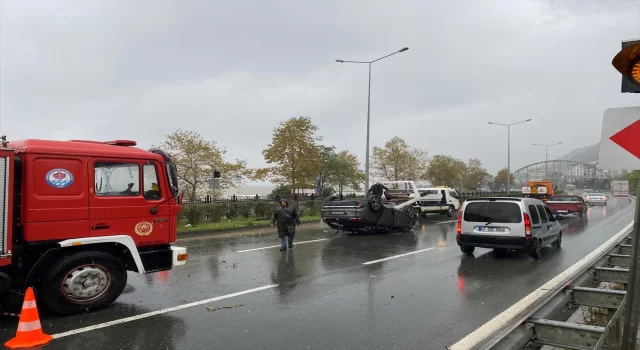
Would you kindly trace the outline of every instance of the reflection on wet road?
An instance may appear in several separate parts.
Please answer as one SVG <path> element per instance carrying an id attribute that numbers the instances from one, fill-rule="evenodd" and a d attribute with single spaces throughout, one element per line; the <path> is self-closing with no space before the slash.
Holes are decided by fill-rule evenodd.
<path id="1" fill-rule="evenodd" d="M 307 242 L 285 252 L 269 248 L 278 244 L 276 235 L 222 239 L 207 238 L 185 241 L 191 257 L 188 264 L 168 272 L 142 276 L 130 274 L 126 293 L 109 309 L 83 315 L 61 318 L 44 314 L 42 323 L 46 333 L 55 334 L 150 312 L 270 285 L 276 286 L 256 292 L 117 324 L 56 339 L 47 348 L 74 349 L 97 347 L 104 349 L 199 349 L 293 348 L 324 349 L 330 348 L 371 349 L 414 348 L 441 349 L 461 338 L 583 257 L 629 223 L 633 215 L 630 199 L 613 199 L 608 207 L 590 208 L 586 218 L 568 217 L 563 221 L 563 248 L 544 248 L 542 260 L 534 260 L 519 252 L 497 257 L 489 249 L 477 249 L 473 257 L 463 257 L 455 241 L 455 222 L 441 217 L 422 219 L 413 232 L 379 235 L 338 235 L 322 226 L 301 227 L 296 239 Z M 2 342 L 14 335 L 17 319 L 3 318 Z M 208 312 L 207 306 L 218 306 L 243 305 L 236 308 Z"/>

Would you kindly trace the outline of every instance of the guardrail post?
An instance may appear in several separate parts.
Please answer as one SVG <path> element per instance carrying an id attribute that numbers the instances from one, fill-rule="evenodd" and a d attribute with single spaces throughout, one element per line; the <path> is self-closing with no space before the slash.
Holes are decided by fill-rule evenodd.
<path id="1" fill-rule="evenodd" d="M 640 303 L 640 266 L 639 262 L 640 258 L 640 204 L 637 203 L 640 198 L 640 177 L 637 181 L 636 196 L 636 205 L 634 227 L 632 237 L 631 265 L 629 271 L 629 281 L 627 295 L 629 298 L 626 304 L 623 332 L 622 350 L 635 350 L 636 346 L 636 342 L 639 324 L 638 319 Z"/>

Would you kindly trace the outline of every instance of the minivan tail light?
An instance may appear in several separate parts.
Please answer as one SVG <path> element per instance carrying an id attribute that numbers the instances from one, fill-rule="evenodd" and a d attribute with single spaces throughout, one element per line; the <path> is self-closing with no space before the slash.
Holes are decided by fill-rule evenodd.
<path id="1" fill-rule="evenodd" d="M 527 213 L 523 213 L 524 215 L 525 236 L 527 238 L 531 238 L 531 230 L 532 230 L 531 226 L 531 222 L 530 217 Z"/>
<path id="2" fill-rule="evenodd" d="M 461 227 L 463 211 L 459 211 L 459 213 L 457 221 L 457 236 L 459 237 L 461 234 Z"/>

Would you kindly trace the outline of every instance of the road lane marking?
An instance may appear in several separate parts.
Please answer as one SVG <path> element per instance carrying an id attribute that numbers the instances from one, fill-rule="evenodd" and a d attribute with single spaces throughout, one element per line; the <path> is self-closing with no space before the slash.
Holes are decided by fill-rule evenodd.
<path id="1" fill-rule="evenodd" d="M 274 245 L 276 246 L 272 246 L 257 248 L 244 250 L 236 251 L 238 253 L 242 253 L 246 252 L 262 250 L 266 249 L 279 248 L 282 246 L 278 245 Z M 320 239 L 305 241 L 295 242 L 294 245 L 304 244 L 307 243 L 311 243 L 328 240 L 327 238 L 322 238 L 324 239 Z"/>
<path id="2" fill-rule="evenodd" d="M 457 220 L 451 220 L 447 221 L 434 223 L 437 224 L 444 224 L 457 222 Z"/>
<path id="3" fill-rule="evenodd" d="M 74 335 L 91 331 L 116 325 L 130 322 L 150 317 L 180 310 L 193 307 L 218 301 L 265 290 L 277 287 L 277 284 L 273 284 L 265 286 L 216 297 L 176 306 L 142 314 L 115 320 L 73 330 L 52 335 L 54 339 L 62 338 L 67 336 Z"/>
<path id="4" fill-rule="evenodd" d="M 366 262 L 362 263 L 364 265 L 368 265 L 399 258 L 427 251 L 435 249 L 435 247 L 432 247 L 420 250 L 402 254 L 385 258 Z"/>

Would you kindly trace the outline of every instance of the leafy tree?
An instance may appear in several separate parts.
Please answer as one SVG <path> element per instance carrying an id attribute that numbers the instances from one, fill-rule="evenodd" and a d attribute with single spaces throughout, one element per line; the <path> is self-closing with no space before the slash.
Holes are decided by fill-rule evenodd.
<path id="1" fill-rule="evenodd" d="M 246 167 L 246 161 L 238 160 L 229 163 L 225 159 L 226 150 L 214 141 L 207 141 L 196 131 L 178 129 L 174 133 L 167 135 L 165 141 L 158 147 L 168 153 L 178 168 L 178 175 L 181 187 L 186 189 L 187 198 L 193 202 L 198 196 L 208 193 L 208 182 L 214 169 L 221 172 L 221 178 L 220 185 L 222 189 L 241 186 L 245 178 L 249 173 Z"/>
<path id="2" fill-rule="evenodd" d="M 494 178 L 494 188 L 501 189 L 505 189 L 509 186 L 507 186 L 508 168 L 502 168 L 504 169 L 499 170 L 495 177 Z M 515 183 L 515 180 L 513 174 L 511 174 L 510 179 L 510 181 L 509 181 L 511 185 Z"/>
<path id="3" fill-rule="evenodd" d="M 466 165 L 464 171 L 462 178 L 462 183 L 465 188 L 470 189 L 476 189 L 482 186 L 489 175 L 486 169 L 483 167 L 482 162 L 478 159 L 474 158 L 469 160 Z"/>
<path id="4" fill-rule="evenodd" d="M 279 184 L 289 185 L 290 189 L 294 189 L 313 187 L 314 179 L 319 170 L 318 154 L 319 150 L 316 143 L 322 139 L 316 133 L 318 129 L 308 117 L 294 117 L 282 122 L 274 129 L 272 141 L 263 152 L 264 158 L 268 164 L 274 164 L 268 171 L 263 169 L 253 174 L 253 178 L 262 175 Z"/>
<path id="5" fill-rule="evenodd" d="M 287 185 L 279 184 L 273 189 L 271 193 L 267 195 L 267 198 L 270 199 L 285 198 L 289 196 L 292 192 L 291 187 L 290 189 Z"/>
<path id="6" fill-rule="evenodd" d="M 462 161 L 446 155 L 435 155 L 430 161 L 426 171 L 425 177 L 434 185 L 443 186 L 456 187 L 462 182 L 466 169 L 466 164 Z"/>
<path id="7" fill-rule="evenodd" d="M 317 153 L 318 153 L 317 163 L 317 175 L 321 177 L 320 189 L 320 193 L 323 193 L 327 179 L 331 177 L 332 173 L 335 169 L 334 164 L 333 166 L 334 161 L 337 156 L 334 146 L 327 146 L 319 145 Z"/>
<path id="8" fill-rule="evenodd" d="M 420 180 L 425 172 L 427 164 L 427 155 L 425 151 L 409 146 L 403 138 L 394 137 L 387 142 L 384 147 L 373 147 L 372 152 L 371 166 L 378 176 L 390 181 L 411 180 Z"/>
<path id="9" fill-rule="evenodd" d="M 358 161 L 356 156 L 346 151 L 343 151 L 336 154 L 329 163 L 328 184 L 329 182 L 340 196 L 343 192 L 344 187 L 350 187 L 355 190 L 361 190 L 361 185 L 365 179 L 365 175 L 363 171 L 360 170 Z"/>

